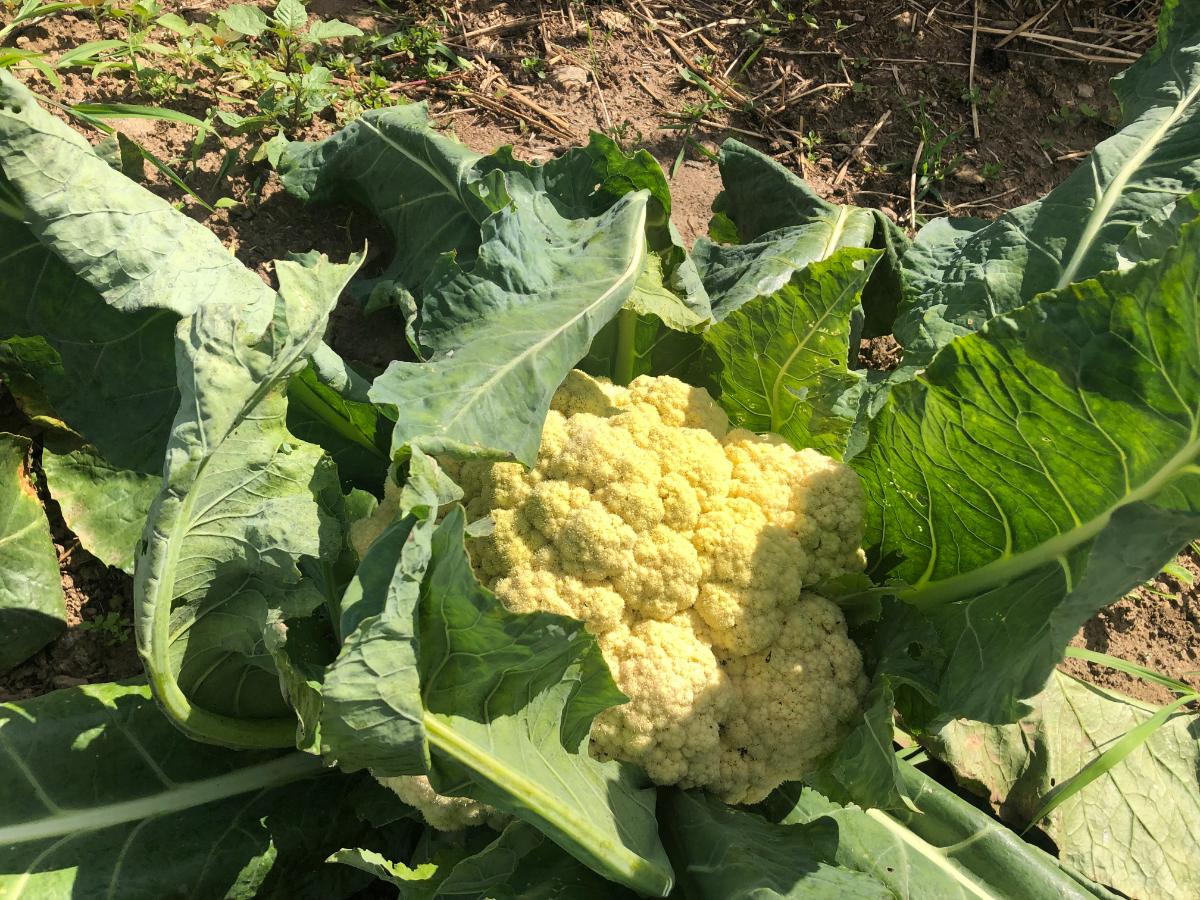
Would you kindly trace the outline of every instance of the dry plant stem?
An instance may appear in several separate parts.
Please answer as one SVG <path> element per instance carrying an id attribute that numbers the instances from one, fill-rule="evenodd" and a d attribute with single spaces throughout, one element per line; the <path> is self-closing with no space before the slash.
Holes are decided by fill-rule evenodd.
<path id="1" fill-rule="evenodd" d="M 909 216 L 910 228 L 915 230 L 917 226 L 916 220 L 917 218 L 916 195 L 917 174 L 919 166 L 919 162 L 925 146 L 925 141 L 921 139 L 915 152 L 910 173 L 909 195 L 910 207 Z"/>
<path id="2" fill-rule="evenodd" d="M 978 108 L 975 85 L 975 78 L 978 32 L 979 0 L 974 0 L 974 17 L 971 35 L 970 55 L 968 81 L 968 90 L 970 101 L 973 135 L 976 141 L 981 139 Z"/>
<path id="3" fill-rule="evenodd" d="M 1012 40 L 1027 31 L 1037 27 L 1059 7 L 1061 0 L 1057 0 L 1048 9 L 1034 14 L 1006 35 L 995 45 L 995 49 L 1000 49 Z M 976 10 L 976 24 L 978 23 L 977 8 Z"/>
<path id="4" fill-rule="evenodd" d="M 860 159 L 864 154 L 866 149 L 872 142 L 893 114 L 891 110 L 886 110 L 874 124 L 841 165 L 833 181 L 834 186 L 839 185 L 847 174 L 851 163 L 856 159 Z"/>

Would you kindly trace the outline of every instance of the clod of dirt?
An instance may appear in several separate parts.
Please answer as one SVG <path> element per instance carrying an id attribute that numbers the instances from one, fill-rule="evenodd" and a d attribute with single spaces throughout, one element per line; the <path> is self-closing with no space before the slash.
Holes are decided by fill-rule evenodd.
<path id="1" fill-rule="evenodd" d="M 553 84 L 561 90 L 579 92 L 586 88 L 589 76 L 587 70 L 581 67 L 572 65 L 556 66 L 550 73 L 550 78 Z"/>

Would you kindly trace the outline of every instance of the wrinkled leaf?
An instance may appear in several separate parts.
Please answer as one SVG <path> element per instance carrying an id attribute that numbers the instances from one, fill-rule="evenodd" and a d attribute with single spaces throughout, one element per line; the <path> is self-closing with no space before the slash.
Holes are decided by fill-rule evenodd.
<path id="1" fill-rule="evenodd" d="M 1196 739 L 1196 715 L 1175 714 L 1130 756 L 1062 804 L 1040 824 L 1059 849 L 1062 861 L 1094 880 L 1136 897 L 1182 897 L 1200 894 L 1200 879 L 1193 864 L 1200 849 L 1200 746 Z M 1030 700 L 1031 712 L 1017 724 L 998 726 L 956 719 L 931 737 L 933 750 L 953 768 L 959 781 L 985 797 L 1008 823 L 1023 828 L 1052 787 L 1067 780 L 1126 733 L 1151 717 L 1154 711 L 1135 701 L 1055 672 L 1043 691 Z"/>
<path id="2" fill-rule="evenodd" d="M 755 814 L 728 807 L 704 793 L 663 790 L 663 824 L 667 843 L 687 897 L 699 900 L 730 900 L 782 898 L 793 900 L 833 900 L 850 897 L 859 900 L 891 900 L 895 895 L 870 875 L 845 867 L 833 861 L 839 841 L 838 827 L 827 818 L 804 824 L 773 824 Z"/>
<path id="3" fill-rule="evenodd" d="M 629 295 L 643 264 L 645 195 L 629 195 L 598 219 L 564 220 L 545 202 L 506 208 L 483 223 L 484 241 L 473 269 L 464 270 L 451 260 L 445 260 L 431 283 L 422 312 L 421 341 L 434 352 L 428 363 L 394 362 L 372 385 L 371 399 L 400 410 L 393 437 L 393 454 L 415 444 L 430 453 L 503 456 L 531 463 L 536 455 L 542 426 L 552 395 L 568 372 L 586 353 L 593 336 L 616 314 Z"/>
<path id="4" fill-rule="evenodd" d="M 137 543 L 141 535 L 149 508 L 160 487 L 161 477 L 114 467 L 100 456 L 93 447 L 86 445 L 71 449 L 67 446 L 53 447 L 49 443 L 43 448 L 42 465 L 50 495 L 59 504 L 64 521 L 86 550 L 104 563 L 132 575 Z"/>
<path id="5" fill-rule="evenodd" d="M 286 430 L 286 380 L 304 366 L 321 339 L 334 298 L 323 292 L 305 291 L 306 280 L 298 273 L 295 279 L 281 279 L 286 291 L 247 311 L 210 303 L 180 324 L 178 338 L 181 404 L 174 425 L 161 491 L 150 511 L 135 581 L 137 639 L 156 695 L 169 715 L 192 736 L 232 746 L 290 746 L 296 721 L 283 696 L 263 631 L 271 621 L 306 616 L 324 600 L 319 582 L 300 567 L 304 559 L 332 563 L 341 552 L 341 532 L 333 509 L 341 497 L 332 465 L 319 448 L 298 440 Z"/>
<path id="6" fill-rule="evenodd" d="M 720 320 L 750 300 L 779 291 L 795 273 L 812 262 L 826 259 L 841 247 L 869 247 L 874 231 L 874 216 L 870 211 L 850 206 L 841 206 L 824 201 L 802 180 L 760 152 L 730 138 L 723 145 L 719 163 L 724 189 L 714 204 L 717 222 L 723 223 L 729 239 L 736 236 L 736 243 L 720 244 L 702 236 L 692 250 L 706 289 L 711 297 L 715 317 Z"/>
<path id="7" fill-rule="evenodd" d="M 434 535 L 431 567 L 422 592 L 420 612 L 420 660 L 426 729 L 432 750 L 431 782 L 439 793 L 471 796 L 531 823 L 566 850 L 609 879 L 654 896 L 665 896 L 672 883 L 671 869 L 660 844 L 654 814 L 654 792 L 631 766 L 594 761 L 587 753 L 586 729 L 578 726 L 602 709 L 624 700 L 606 671 L 594 677 L 603 660 L 594 639 L 574 620 L 548 613 L 517 615 L 506 612 L 475 579 L 463 543 L 464 512 L 456 506 Z"/>
<path id="8" fill-rule="evenodd" d="M 797 449 L 811 447 L 836 458 L 841 458 L 856 414 L 857 401 L 863 384 L 862 374 L 848 369 L 851 318 L 878 257 L 877 251 L 847 248 L 797 271 L 786 284 L 769 294 L 756 296 L 736 308 L 704 333 L 704 342 L 711 348 L 720 401 L 733 423 L 753 431 L 778 433 Z"/>
<path id="9" fill-rule="evenodd" d="M 1010 721 L 1021 711 L 1016 699 L 1036 693 L 1076 628 L 1095 612 L 1159 570 L 1200 527 L 1200 488 L 1194 463 L 1200 448 L 1200 334 L 1196 298 L 1200 293 L 1200 224 L 1185 227 L 1180 245 L 1160 261 L 1105 275 L 1041 298 L 944 348 L 920 379 L 898 386 L 872 424 L 869 446 L 851 462 L 863 477 L 871 508 L 868 544 L 877 544 L 877 556 L 898 561 L 891 574 L 910 585 L 900 596 L 933 616 L 949 656 L 940 701 L 943 712 L 991 721 Z"/>

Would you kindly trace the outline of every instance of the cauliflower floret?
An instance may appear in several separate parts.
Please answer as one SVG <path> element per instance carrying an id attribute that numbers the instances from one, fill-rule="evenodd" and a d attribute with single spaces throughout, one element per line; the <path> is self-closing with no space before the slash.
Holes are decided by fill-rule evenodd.
<path id="1" fill-rule="evenodd" d="M 694 787 L 711 783 L 718 778 L 721 753 L 720 729 L 734 698 L 729 680 L 711 649 L 698 635 L 694 613 L 685 613 L 668 621 L 647 620 L 611 631 L 599 640 L 617 681 L 630 698 L 630 702 L 606 710 L 597 717 L 592 734 L 592 753 L 602 759 L 615 758 L 641 765 L 656 783 Z"/>
<path id="2" fill-rule="evenodd" d="M 622 405 L 632 408 L 651 407 L 666 425 L 676 427 L 683 427 L 704 430 L 719 438 L 723 437 L 729 429 L 728 419 L 724 411 L 705 390 L 668 376 L 651 377 L 643 375 L 635 379 L 628 388 L 627 399 Z"/>
<path id="3" fill-rule="evenodd" d="M 867 688 L 860 652 L 847 635 L 844 617 L 836 605 L 816 595 L 806 594 L 790 608 L 774 643 L 760 652 L 727 660 L 726 669 L 737 698 L 723 724 L 720 777 L 709 784 L 717 795 L 729 803 L 755 803 L 765 798 L 780 782 L 779 773 L 786 772 L 794 779 L 809 771 L 835 747 L 859 713 L 861 699 Z"/>
<path id="4" fill-rule="evenodd" d="M 494 519 L 492 534 L 471 541 L 472 563 L 508 609 L 519 612 L 548 611 L 579 618 L 596 637 L 614 678 L 630 702 L 601 713 L 592 729 L 592 754 L 639 764 L 657 783 L 705 786 L 733 802 L 759 798 L 781 782 L 800 777 L 838 742 L 858 713 L 865 686 L 861 660 L 835 604 L 804 591 L 824 579 L 863 568 L 864 495 L 853 470 L 812 450 L 796 451 L 779 438 L 730 428 L 725 414 L 706 392 L 674 379 L 639 377 L 626 389 L 573 372 L 553 400 L 535 467 L 527 472 L 512 463 L 461 465 L 467 508 Z"/>
<path id="5" fill-rule="evenodd" d="M 497 830 L 502 829 L 510 817 L 487 805 L 469 798 L 444 796 L 436 793 L 426 776 L 376 777 L 379 782 L 394 792 L 404 802 L 416 808 L 432 828 L 443 831 L 455 831 L 481 824 L 487 824 Z"/>

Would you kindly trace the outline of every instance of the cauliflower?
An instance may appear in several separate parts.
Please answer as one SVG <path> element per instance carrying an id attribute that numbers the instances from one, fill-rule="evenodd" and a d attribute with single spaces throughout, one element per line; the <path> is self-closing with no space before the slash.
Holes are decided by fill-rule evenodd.
<path id="1" fill-rule="evenodd" d="M 470 517 L 491 516 L 495 528 L 469 547 L 478 575 L 514 612 L 551 611 L 580 619 L 595 636 L 627 703 L 601 713 L 593 728 L 591 754 L 638 764 L 656 783 L 707 788 L 731 804 L 757 802 L 784 781 L 799 778 L 836 746 L 857 716 L 866 687 L 861 658 L 837 606 L 808 589 L 822 580 L 861 570 L 865 503 L 858 477 L 849 467 L 811 450 L 796 451 L 779 437 L 735 429 L 707 392 L 670 377 L 639 377 L 626 389 L 573 371 L 553 399 L 535 467 L 473 460 L 455 465 Z"/>

